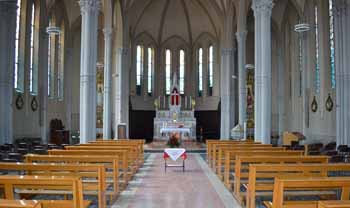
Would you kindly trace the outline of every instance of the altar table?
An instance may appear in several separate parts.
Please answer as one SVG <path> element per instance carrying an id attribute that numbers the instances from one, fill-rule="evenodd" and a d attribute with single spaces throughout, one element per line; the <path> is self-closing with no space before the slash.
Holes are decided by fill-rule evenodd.
<path id="1" fill-rule="evenodd" d="M 187 158 L 186 150 L 183 148 L 166 148 L 164 151 L 163 156 L 165 163 L 165 173 L 168 166 L 169 167 L 182 167 L 183 169 L 183 173 L 185 170 L 185 161 Z M 182 160 L 182 165 L 176 164 L 167 164 L 167 159 L 169 159 L 169 158 L 174 161 L 177 161 L 180 157 Z"/>

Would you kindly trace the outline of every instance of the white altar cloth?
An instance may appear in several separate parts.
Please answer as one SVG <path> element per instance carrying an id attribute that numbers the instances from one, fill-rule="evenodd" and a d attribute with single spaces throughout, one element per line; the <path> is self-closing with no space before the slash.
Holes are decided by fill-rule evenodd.
<path id="1" fill-rule="evenodd" d="M 167 148 L 163 151 L 174 161 L 175 161 L 185 153 L 187 151 L 183 148 Z"/>
<path id="2" fill-rule="evenodd" d="M 191 132 L 189 128 L 175 128 L 167 127 L 165 128 L 161 128 L 160 131 L 161 134 L 164 133 L 178 132 L 179 133 L 186 133 L 190 134 L 190 132 Z"/>

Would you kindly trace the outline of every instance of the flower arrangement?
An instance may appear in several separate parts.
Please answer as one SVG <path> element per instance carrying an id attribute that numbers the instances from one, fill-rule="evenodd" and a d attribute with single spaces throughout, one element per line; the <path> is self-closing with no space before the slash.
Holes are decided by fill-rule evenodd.
<path id="1" fill-rule="evenodd" d="M 169 141 L 168 141 L 167 145 L 172 148 L 179 147 L 181 143 L 180 134 L 178 133 L 171 133 L 169 137 Z"/>

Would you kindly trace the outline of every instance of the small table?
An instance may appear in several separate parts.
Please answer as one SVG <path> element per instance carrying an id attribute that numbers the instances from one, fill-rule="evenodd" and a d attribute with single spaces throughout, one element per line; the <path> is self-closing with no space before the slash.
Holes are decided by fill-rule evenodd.
<path id="1" fill-rule="evenodd" d="M 183 148 L 166 148 L 164 151 L 163 156 L 165 163 L 165 173 L 168 167 L 182 167 L 183 169 L 183 173 L 185 170 L 185 160 L 187 159 L 186 150 Z M 182 158 L 182 164 L 167 164 L 167 159 L 169 159 L 169 158 L 174 161 L 176 161 L 180 158 Z"/>

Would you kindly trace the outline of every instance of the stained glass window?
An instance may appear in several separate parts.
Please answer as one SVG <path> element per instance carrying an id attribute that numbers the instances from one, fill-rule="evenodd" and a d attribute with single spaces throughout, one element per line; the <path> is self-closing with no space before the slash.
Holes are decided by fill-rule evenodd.
<path id="1" fill-rule="evenodd" d="M 150 96 L 152 95 L 153 87 L 153 79 L 154 63 L 154 49 L 152 48 L 148 48 L 148 73 L 147 77 L 148 81 L 147 91 Z"/>
<path id="2" fill-rule="evenodd" d="M 203 50 L 204 49 L 200 48 L 198 50 L 198 96 L 202 96 L 203 90 Z"/>
<path id="3" fill-rule="evenodd" d="M 336 83 L 335 78 L 335 48 L 334 43 L 335 45 L 334 34 L 334 17 L 333 12 L 334 2 L 333 0 L 329 0 L 329 13 L 330 19 L 329 17 L 330 23 L 330 61 L 331 83 L 331 87 L 334 88 L 335 88 Z"/>
<path id="4" fill-rule="evenodd" d="M 185 52 L 184 50 L 180 50 L 180 59 L 179 76 L 179 82 L 180 94 L 184 94 L 184 90 L 185 74 Z"/>
<path id="5" fill-rule="evenodd" d="M 208 68 L 208 95 L 211 96 L 212 96 L 213 92 L 213 76 L 214 60 L 214 50 L 212 45 L 210 45 L 209 47 L 209 51 Z"/>
<path id="6" fill-rule="evenodd" d="M 16 27 L 16 34 L 15 39 L 16 37 L 15 46 L 15 61 L 14 80 L 14 88 L 18 90 L 23 92 L 23 71 L 20 71 L 19 60 L 19 53 L 20 35 L 20 27 L 21 9 L 21 0 L 18 0 L 17 3 L 17 8 Z"/>
<path id="7" fill-rule="evenodd" d="M 166 94 L 168 95 L 170 94 L 171 82 L 171 52 L 168 48 L 166 51 L 166 67 L 165 71 L 166 87 Z"/>
<path id="8" fill-rule="evenodd" d="M 142 78 L 143 74 L 143 47 L 139 45 L 137 46 L 136 55 L 136 92 L 140 97 L 141 93 Z"/>
<path id="9" fill-rule="evenodd" d="M 31 13 L 31 22 L 30 41 L 30 81 L 29 79 L 30 86 L 30 92 L 34 94 L 35 92 L 36 94 L 36 86 L 37 82 L 36 77 L 36 73 L 34 63 L 34 44 L 35 26 L 35 6 L 36 5 L 32 4 Z"/>
<path id="10" fill-rule="evenodd" d="M 316 5 L 315 7 L 315 43 L 316 51 L 315 55 L 316 59 L 315 70 L 315 85 L 316 93 L 319 93 L 320 91 L 320 71 L 319 54 L 319 33 L 318 16 L 318 9 Z"/>

